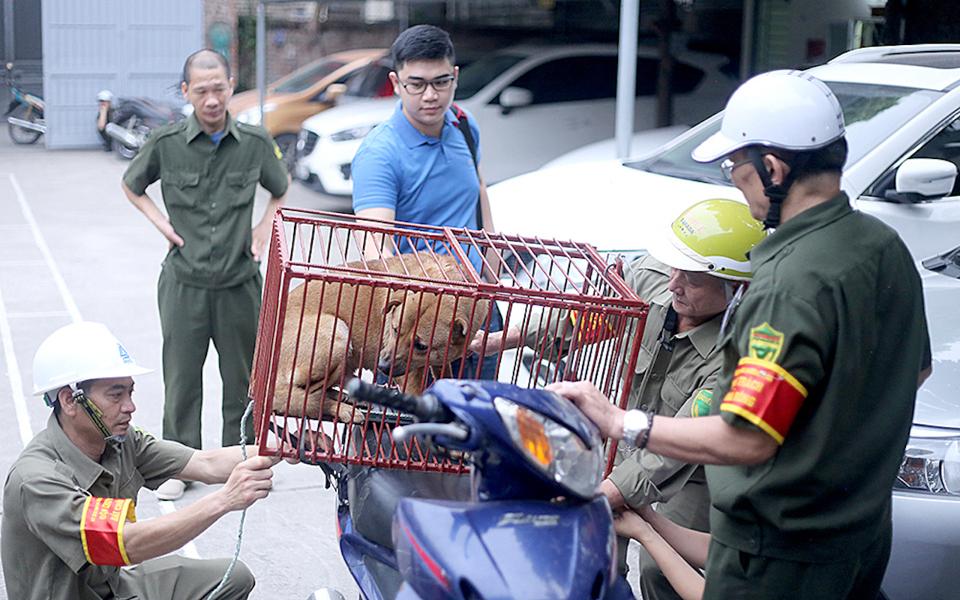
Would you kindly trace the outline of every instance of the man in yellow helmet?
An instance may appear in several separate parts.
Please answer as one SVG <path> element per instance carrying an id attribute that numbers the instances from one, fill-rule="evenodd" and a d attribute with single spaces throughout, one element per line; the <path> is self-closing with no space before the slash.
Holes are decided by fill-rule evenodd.
<path id="1" fill-rule="evenodd" d="M 666 232 L 649 243 L 650 254 L 625 265 L 624 279 L 650 307 L 644 329 L 628 407 L 651 414 L 682 417 L 708 415 L 722 359 L 717 343 L 725 310 L 743 283 L 750 280 L 750 265 L 747 253 L 765 236 L 761 224 L 751 216 L 747 204 L 727 199 L 709 199 L 694 204 L 673 221 Z M 618 465 L 600 487 L 616 511 L 658 503 L 658 512 L 682 526 L 706 532 L 709 527 L 709 495 L 702 465 L 671 459 L 642 450 L 621 449 Z M 503 341 L 491 333 L 486 345 L 486 353 L 523 343 L 532 348 L 559 346 L 564 352 L 577 332 L 567 311 L 550 311 L 550 316 L 523 337 L 517 327 L 509 328 Z M 679 599 L 651 557 L 641 549 L 640 564 L 642 598 L 646 600 Z M 621 567 L 625 566 L 626 539 L 621 541 Z M 473 349 L 482 349 L 482 331 L 474 342 Z"/>

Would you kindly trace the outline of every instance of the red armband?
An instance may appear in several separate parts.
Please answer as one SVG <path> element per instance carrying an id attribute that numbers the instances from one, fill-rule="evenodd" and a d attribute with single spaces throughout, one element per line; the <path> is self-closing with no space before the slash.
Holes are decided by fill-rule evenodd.
<path id="1" fill-rule="evenodd" d="M 776 440 L 778 444 L 782 444 L 788 431 L 808 392 L 800 382 L 776 363 L 754 358 L 744 357 L 739 361 L 729 390 L 723 398 L 720 410 L 738 415 L 757 426 Z"/>
<path id="2" fill-rule="evenodd" d="M 81 522 L 81 535 L 85 556 L 89 563 L 102 566 L 124 566 L 130 564 L 123 542 L 123 529 L 126 521 L 136 522 L 135 507 L 131 499 L 88 497 L 85 502 Z"/>

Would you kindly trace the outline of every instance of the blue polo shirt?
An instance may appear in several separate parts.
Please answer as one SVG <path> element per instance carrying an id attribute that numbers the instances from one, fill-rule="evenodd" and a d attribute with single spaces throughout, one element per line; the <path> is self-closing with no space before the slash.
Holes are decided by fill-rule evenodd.
<path id="1" fill-rule="evenodd" d="M 446 111 L 444 124 L 439 138 L 424 135 L 406 119 L 399 101 L 391 118 L 368 133 L 352 162 L 354 212 L 370 208 L 394 209 L 396 221 L 462 228 L 477 228 L 477 207 L 479 181 L 468 146 L 452 110 Z M 480 133 L 472 114 L 467 113 L 468 121 L 479 151 Z M 403 239 L 397 244 L 402 252 L 410 252 L 410 245 Z M 470 256 L 474 267 L 480 269 L 479 256 Z"/>

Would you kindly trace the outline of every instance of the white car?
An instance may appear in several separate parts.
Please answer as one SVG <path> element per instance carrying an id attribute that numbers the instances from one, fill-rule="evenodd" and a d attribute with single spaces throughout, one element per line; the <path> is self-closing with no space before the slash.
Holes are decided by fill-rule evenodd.
<path id="1" fill-rule="evenodd" d="M 608 161 L 617 157 L 616 139 L 612 138 L 587 145 L 562 155 L 546 163 L 542 168 L 549 168 L 569 165 L 586 162 Z M 637 132 L 631 137 L 630 148 L 631 156 L 638 157 L 647 155 L 691 128 L 687 125 L 676 125 Z"/>
<path id="2" fill-rule="evenodd" d="M 461 71 L 455 101 L 475 117 L 481 130 L 482 172 L 487 182 L 494 182 L 541 167 L 547 161 L 589 143 L 613 136 L 617 74 L 617 47 L 610 45 L 572 45 L 551 47 L 522 46 L 493 53 L 475 61 Z M 301 149 L 294 173 L 299 179 L 316 183 L 327 193 L 351 194 L 350 163 L 364 136 L 374 127 L 389 118 L 397 102 L 373 100 L 340 106 L 304 121 L 299 144 Z M 721 56 L 687 53 L 678 56 L 673 69 L 675 121 L 694 124 L 720 108 L 737 84 L 720 70 L 727 60 Z M 656 83 L 659 61 L 655 48 L 641 48 L 638 52 L 635 128 L 642 131 L 656 126 Z"/>
<path id="3" fill-rule="evenodd" d="M 893 495 L 894 541 L 891 561 L 883 585 L 889 599 L 956 598 L 960 585 L 960 502 L 960 250 L 952 251 L 960 246 L 960 185 L 957 174 L 960 157 L 960 45 L 874 47 L 850 52 L 810 71 L 829 85 L 843 106 L 850 152 L 841 183 L 855 207 L 887 222 L 900 233 L 918 263 L 924 286 L 933 355 L 933 375 L 918 392 L 911 436 Z M 540 170 L 490 187 L 490 199 L 494 219 L 500 231 L 590 242 L 603 250 L 614 252 L 642 252 L 649 236 L 693 202 L 709 197 L 743 198 L 722 176 L 717 163 L 702 164 L 692 161 L 690 151 L 719 128 L 721 115 L 716 115 L 641 160 L 590 162 Z"/>

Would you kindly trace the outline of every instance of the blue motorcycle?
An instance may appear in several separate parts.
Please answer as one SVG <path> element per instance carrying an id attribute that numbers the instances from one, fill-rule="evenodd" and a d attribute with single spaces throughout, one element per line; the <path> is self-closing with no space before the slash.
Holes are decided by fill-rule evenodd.
<path id="1" fill-rule="evenodd" d="M 454 459 L 463 459 L 472 469 L 465 475 L 405 471 L 348 465 L 338 467 L 338 528 L 341 552 L 365 599 L 462 599 L 617 599 L 633 597 L 628 584 L 616 571 L 616 541 L 609 504 L 596 491 L 601 479 L 603 460 L 602 442 L 596 429 L 572 403 L 552 393 L 488 381 L 439 380 L 419 397 L 354 380 L 347 386 L 353 400 L 383 406 L 413 418 L 393 429 L 393 440 L 374 440 L 397 447 L 415 436 L 432 449 Z M 341 597 L 328 590 L 325 597 Z"/>

